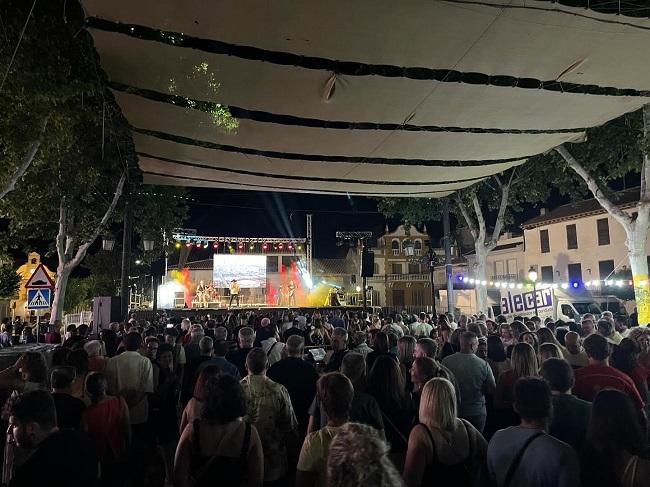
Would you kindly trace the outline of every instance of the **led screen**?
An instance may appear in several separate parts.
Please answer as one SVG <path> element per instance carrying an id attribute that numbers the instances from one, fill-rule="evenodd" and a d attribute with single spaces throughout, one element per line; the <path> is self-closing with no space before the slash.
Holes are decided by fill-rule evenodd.
<path id="1" fill-rule="evenodd" d="M 215 287 L 220 288 L 228 288 L 232 280 L 236 279 L 241 288 L 262 288 L 266 286 L 266 255 L 214 254 L 213 279 Z"/>

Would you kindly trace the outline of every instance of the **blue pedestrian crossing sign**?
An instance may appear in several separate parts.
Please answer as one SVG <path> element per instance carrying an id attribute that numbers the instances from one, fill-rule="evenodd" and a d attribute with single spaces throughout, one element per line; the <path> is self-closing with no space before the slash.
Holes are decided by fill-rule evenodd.
<path id="1" fill-rule="evenodd" d="M 27 289 L 27 309 L 50 309 L 51 293 L 51 288 L 34 288 L 32 289 Z"/>

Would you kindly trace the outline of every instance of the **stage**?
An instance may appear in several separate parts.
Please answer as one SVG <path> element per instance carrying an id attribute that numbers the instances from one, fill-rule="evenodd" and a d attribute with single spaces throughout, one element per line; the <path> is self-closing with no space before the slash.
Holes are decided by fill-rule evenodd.
<path id="1" fill-rule="evenodd" d="M 307 313 L 312 315 L 314 311 L 318 311 L 323 314 L 327 314 L 339 309 L 342 313 L 347 311 L 360 312 L 363 308 L 360 306 L 316 307 L 292 307 L 270 306 L 247 306 L 245 307 L 221 308 L 183 308 L 159 309 L 158 314 L 165 313 L 168 318 L 202 318 L 209 315 L 211 319 L 220 316 L 226 316 L 230 313 L 234 313 L 239 314 L 253 311 L 257 314 L 268 315 L 274 314 L 281 315 L 289 311 L 303 315 Z M 141 310 L 131 310 L 137 320 L 145 320 L 152 321 L 154 317 L 152 309 L 145 309 Z"/>

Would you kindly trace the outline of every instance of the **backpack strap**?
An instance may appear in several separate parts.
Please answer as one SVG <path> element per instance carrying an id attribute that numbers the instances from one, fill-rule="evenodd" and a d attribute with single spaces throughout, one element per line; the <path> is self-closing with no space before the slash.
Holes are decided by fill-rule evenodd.
<path id="1" fill-rule="evenodd" d="M 527 439 L 513 460 L 509 467 L 502 487 L 510 487 L 511 482 L 514 475 L 516 471 L 520 464 L 524 454 L 527 449 L 533 441 L 544 434 L 543 432 L 539 431 L 534 434 Z"/>

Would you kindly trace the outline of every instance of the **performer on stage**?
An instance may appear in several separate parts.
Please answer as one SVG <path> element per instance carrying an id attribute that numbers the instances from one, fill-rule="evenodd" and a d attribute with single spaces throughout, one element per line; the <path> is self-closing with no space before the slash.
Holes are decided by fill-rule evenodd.
<path id="1" fill-rule="evenodd" d="M 205 281 L 201 280 L 198 285 L 196 291 L 196 299 L 200 306 L 204 306 L 204 308 L 207 304 L 207 287 L 204 282 Z"/>
<path id="2" fill-rule="evenodd" d="M 288 285 L 288 305 L 291 306 L 296 306 L 296 302 L 295 293 L 296 287 L 295 283 L 291 280 Z"/>
<path id="3" fill-rule="evenodd" d="M 236 279 L 233 279 L 230 283 L 230 296 L 229 307 L 233 307 L 232 306 L 233 299 L 236 299 L 237 305 L 238 308 L 240 306 L 240 302 L 239 297 L 240 287 Z"/>

